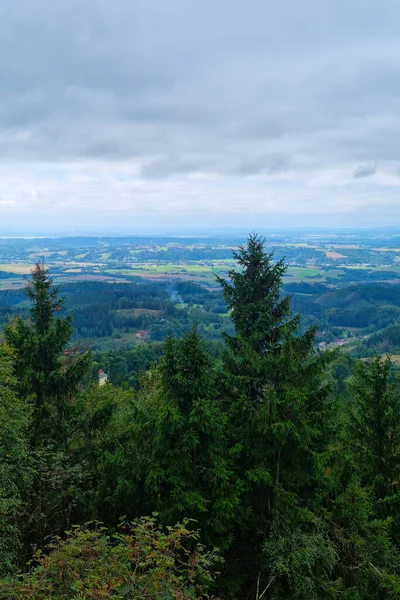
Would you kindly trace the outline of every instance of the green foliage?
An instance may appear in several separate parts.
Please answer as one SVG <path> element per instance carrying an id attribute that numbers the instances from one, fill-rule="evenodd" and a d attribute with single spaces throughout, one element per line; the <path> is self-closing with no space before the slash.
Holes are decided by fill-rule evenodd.
<path id="1" fill-rule="evenodd" d="M 34 476 L 32 484 L 27 492 L 21 518 L 23 526 L 25 551 L 28 556 L 33 547 L 44 544 L 47 537 L 51 535 L 60 535 L 73 524 L 92 516 L 90 512 L 90 502 L 91 496 L 90 487 L 93 483 L 86 459 L 80 460 L 70 448 L 68 451 L 50 447 L 34 449 L 30 457 Z"/>
<path id="2" fill-rule="evenodd" d="M 310 490 L 315 486 L 315 456 L 324 446 L 322 427 L 327 414 L 326 401 L 329 390 L 325 383 L 326 368 L 333 357 L 329 352 L 319 356 L 315 350 L 315 328 L 299 333 L 300 317 L 291 313 L 289 296 L 281 297 L 282 277 L 286 268 L 282 261 L 273 262 L 273 254 L 264 252 L 263 239 L 252 234 L 246 246 L 234 254 L 241 270 L 229 272 L 230 282 L 219 280 L 235 326 L 235 336 L 226 336 L 227 349 L 223 356 L 224 368 L 224 402 L 229 419 L 230 442 L 237 455 L 234 472 L 246 488 L 241 508 L 241 528 L 231 552 L 245 557 L 247 571 L 251 581 L 250 585 L 255 586 L 257 564 L 260 559 L 260 548 L 268 537 L 282 493 L 288 494 L 299 507 L 308 503 Z M 297 527 L 297 511 L 286 515 L 289 527 Z"/>
<path id="3" fill-rule="evenodd" d="M 369 363 L 362 362 L 358 363 L 355 369 L 353 378 L 350 384 L 353 402 L 349 416 L 348 429 L 348 443 L 351 448 L 360 471 L 361 480 L 372 492 L 375 498 L 376 515 L 382 518 L 390 516 L 395 520 L 393 532 L 396 540 L 400 542 L 400 495 L 399 491 L 400 481 L 400 393 L 399 380 L 393 376 L 391 359 L 382 360 L 377 357 Z"/>
<path id="4" fill-rule="evenodd" d="M 4 347 L 0 347 L 0 488 L 0 576 L 14 568 L 21 542 L 21 533 L 18 520 L 22 509 L 23 494 L 30 482 L 32 472 L 27 443 L 27 432 L 30 422 L 30 407 L 15 394 L 16 381 L 13 372 L 12 358 Z"/>
<path id="5" fill-rule="evenodd" d="M 56 319 L 55 315 L 61 308 L 63 301 L 59 294 L 59 288 L 54 285 L 43 263 L 38 262 L 24 291 L 32 303 L 29 323 L 19 317 L 4 329 L 4 334 L 7 344 L 14 349 L 15 359 L 15 370 L 18 382 L 18 388 L 22 397 L 32 398 L 34 410 L 33 415 L 33 427 L 31 442 L 34 447 L 46 441 L 57 439 L 65 435 L 68 425 L 68 417 L 70 402 L 90 364 L 90 357 L 87 353 L 82 355 L 72 351 L 64 353 L 73 333 L 71 316 Z"/>
<path id="6" fill-rule="evenodd" d="M 153 372 L 137 401 L 131 404 L 130 414 L 125 412 L 121 429 L 115 439 L 115 450 L 104 457 L 102 468 L 106 492 L 111 504 L 116 504 L 121 512 L 131 514 L 134 507 L 132 493 L 140 500 L 135 510 L 159 510 L 161 521 L 168 524 L 184 516 L 197 519 L 205 535 L 212 539 L 227 534 L 227 527 L 231 525 L 238 501 L 237 494 L 231 480 L 231 462 L 227 451 L 225 436 L 226 419 L 217 401 L 216 370 L 197 333 L 194 329 L 179 340 L 168 339 L 165 344 L 163 357 L 159 369 Z"/>
<path id="7" fill-rule="evenodd" d="M 349 357 L 316 350 L 316 327 L 307 328 L 292 308 L 292 298 L 281 289 L 286 265 L 264 249 L 263 239 L 254 235 L 234 254 L 239 267 L 229 272 L 229 280 L 219 279 L 235 331 L 224 335 L 224 350 L 208 350 L 199 333 L 210 317 L 196 305 L 184 310 L 162 305 L 163 291 L 157 288 L 153 309 L 175 318 L 182 314 L 185 332 L 180 339 L 168 338 L 163 345 L 139 346 L 97 354 L 91 375 L 83 376 L 91 358 L 68 347 L 72 333 L 71 317 L 56 316 L 62 301 L 44 266 L 38 264 L 26 292 L 33 302 L 29 322 L 19 318 L 5 329 L 6 344 L 0 354 L 0 566 L 0 598 L 66 600 L 109 598 L 172 598 L 176 600 L 205 597 L 210 590 L 227 600 L 267 599 L 280 600 L 388 600 L 400 598 L 400 392 L 390 359 L 355 364 Z M 342 322 L 351 320 L 350 310 L 362 321 L 370 319 L 371 306 L 385 322 L 398 312 L 379 308 L 378 301 L 395 301 L 393 289 L 335 291 L 342 304 L 337 312 L 329 289 L 319 285 L 321 311 Z M 133 285 L 108 295 L 121 323 L 143 318 L 130 310 L 139 293 Z M 37 553 L 27 572 L 16 577 L 13 572 L 53 535 L 60 536 L 42 553 Z M 89 317 L 84 302 L 77 321 L 95 331 L 100 307 Z M 224 556 L 221 576 L 214 580 L 215 552 L 207 552 L 202 544 L 217 546 Z M 297 285 L 307 297 L 295 303 L 306 309 L 314 297 L 312 286 Z M 112 382 L 99 388 L 96 377 L 99 366 L 106 369 Z M 73 527 L 73 523 L 104 521 L 106 526 Z M 187 329 L 190 319 L 202 315 L 200 327 Z M 202 294 L 188 284 L 177 292 Z M 140 518 L 156 511 L 162 530 L 153 519 Z M 197 520 L 198 533 L 185 518 Z M 133 522 L 119 527 L 121 516 Z M 316 304 L 306 314 L 314 316 Z"/>
<path id="8" fill-rule="evenodd" d="M 387 479 L 376 454 L 377 440 L 385 440 L 384 456 L 388 463 L 396 445 L 391 446 L 389 431 L 398 427 L 395 387 L 390 380 L 390 362 L 377 359 L 371 363 L 356 364 L 355 374 L 350 383 L 349 394 L 336 402 L 336 415 L 331 427 L 331 442 L 326 451 L 318 460 L 318 487 L 315 501 L 323 517 L 328 534 L 334 545 L 337 557 L 332 579 L 337 583 L 340 593 L 344 598 L 359 599 L 369 598 L 374 599 L 399 597 L 391 591 L 400 574 L 400 557 L 396 539 L 396 503 L 391 504 L 392 496 L 381 500 L 382 485 Z"/>
<path id="9" fill-rule="evenodd" d="M 30 572 L 21 579 L 0 582 L 0 593 L 2 599 L 25 600 L 97 600 L 101 598 L 135 600 L 159 598 L 183 600 L 190 600 L 208 597 L 207 591 L 213 581 L 215 566 L 220 559 L 216 551 L 208 551 L 200 544 L 198 532 L 188 529 L 188 522 L 169 527 L 166 532 L 157 526 L 155 519 L 143 518 L 131 524 L 122 524 L 120 533 L 111 533 L 101 526 L 83 528 L 77 527 L 68 532 L 66 539 L 57 538 L 50 546 L 46 554 L 36 553 Z"/>
<path id="10" fill-rule="evenodd" d="M 212 535 L 226 533 L 226 524 L 232 521 L 238 500 L 231 482 L 231 463 L 227 452 L 225 436 L 226 419 L 217 400 L 216 370 L 195 329 L 178 340 L 168 339 L 165 345 L 164 356 L 160 365 L 160 383 L 157 391 L 159 407 L 155 422 L 155 435 L 152 446 L 152 465 L 146 479 L 146 485 L 160 496 L 160 505 L 158 509 L 170 522 L 183 515 L 198 519 L 203 529 Z"/>
<path id="11" fill-rule="evenodd" d="M 273 519 L 270 534 L 263 547 L 263 556 L 264 572 L 258 583 L 258 592 L 256 597 L 261 597 L 263 590 L 267 590 L 266 597 L 278 600 L 285 597 L 289 597 L 298 600 L 311 600 L 336 598 L 339 587 L 337 583 L 332 580 L 332 576 L 337 558 L 334 546 L 328 537 L 321 523 L 305 523 L 294 528 L 285 523 L 285 519 L 280 516 Z"/>

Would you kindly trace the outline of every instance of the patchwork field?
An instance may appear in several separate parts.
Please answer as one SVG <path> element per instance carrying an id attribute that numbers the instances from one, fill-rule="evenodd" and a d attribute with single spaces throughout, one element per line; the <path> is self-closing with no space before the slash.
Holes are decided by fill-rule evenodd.
<path id="1" fill-rule="evenodd" d="M 232 249 L 238 248 L 245 238 L 137 238 L 73 238 L 22 240 L 0 240 L 0 289 L 10 289 L 23 285 L 23 276 L 29 274 L 35 261 L 44 259 L 56 281 L 129 281 L 136 277 L 157 281 L 178 280 L 197 281 L 208 287 L 214 285 L 216 275 L 224 277 L 235 264 L 232 254 Z M 284 259 L 289 266 L 283 280 L 298 283 L 304 281 L 325 283 L 335 286 L 342 282 L 370 280 L 395 283 L 400 277 L 400 235 L 347 233 L 342 235 L 329 233 L 323 234 L 297 232 L 296 234 L 266 235 L 266 248 L 273 253 L 275 259 Z"/>

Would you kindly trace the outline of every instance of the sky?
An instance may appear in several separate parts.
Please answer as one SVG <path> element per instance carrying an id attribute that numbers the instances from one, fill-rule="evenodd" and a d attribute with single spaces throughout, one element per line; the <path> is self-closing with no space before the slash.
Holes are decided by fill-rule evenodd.
<path id="1" fill-rule="evenodd" d="M 213 228 L 272 229 L 278 227 L 355 227 L 400 226 L 400 2 L 394 0 L 116 0 L 16 0 L 0 2 L 0 234 L 121 233 L 190 230 Z"/>

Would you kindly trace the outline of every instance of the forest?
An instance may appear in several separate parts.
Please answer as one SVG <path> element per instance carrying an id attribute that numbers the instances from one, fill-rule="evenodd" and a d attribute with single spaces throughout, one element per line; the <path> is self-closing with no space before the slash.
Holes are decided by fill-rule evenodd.
<path id="1" fill-rule="evenodd" d="M 141 281 L 111 285 L 89 282 L 57 286 L 44 262 L 38 262 L 24 289 L 2 291 L 0 315 L 3 326 L 0 359 L 0 600 L 200 599 L 229 600 L 389 600 L 400 598 L 400 384 L 395 363 L 386 352 L 400 343 L 398 288 L 384 283 L 333 289 L 320 282 L 284 282 L 289 265 L 265 248 L 264 239 L 252 233 L 245 244 L 234 250 L 228 276 L 216 275 L 219 293 L 189 282 L 161 283 Z M 351 356 L 335 344 L 320 345 L 323 328 L 353 327 L 355 318 L 366 332 Z M 119 348 L 85 343 L 127 328 L 151 339 Z M 99 387 L 97 374 L 100 367 L 110 374 L 109 382 Z"/>

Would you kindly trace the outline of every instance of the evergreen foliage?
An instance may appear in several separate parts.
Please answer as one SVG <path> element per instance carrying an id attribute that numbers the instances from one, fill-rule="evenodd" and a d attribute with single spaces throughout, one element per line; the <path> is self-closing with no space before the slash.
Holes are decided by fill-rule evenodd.
<path id="1" fill-rule="evenodd" d="M 30 406 L 23 402 L 15 393 L 16 381 L 13 372 L 12 357 L 6 348 L 0 348 L 0 506 L 0 576 L 15 569 L 16 564 L 21 545 L 21 532 L 19 517 L 22 511 L 23 500 L 31 479 L 32 474 L 27 441 L 27 434 L 31 415 Z"/>
<path id="2" fill-rule="evenodd" d="M 374 503 L 374 512 L 377 517 L 384 518 L 390 517 L 393 521 L 393 534 L 397 542 L 400 542 L 400 433 L 400 390 L 398 378 L 393 378 L 391 361 L 387 358 L 383 360 L 377 357 L 369 363 L 359 362 L 355 368 L 353 379 L 350 384 L 353 402 L 349 417 L 347 440 L 359 468 L 361 482 L 373 493 Z"/>
<path id="3" fill-rule="evenodd" d="M 146 347 L 120 352 L 110 351 L 103 359 L 112 381 L 101 387 L 93 382 L 100 364 L 69 345 L 73 333 L 71 317 L 58 315 L 63 300 L 43 264 L 37 264 L 26 290 L 32 305 L 29 320 L 20 317 L 6 326 L 0 354 L 0 598 L 75 600 L 79 598 L 202 598 L 211 593 L 224 600 L 326 600 L 389 600 L 400 598 L 400 390 L 390 358 L 355 363 L 345 356 L 316 350 L 316 327 L 305 328 L 299 315 L 292 313 L 290 297 L 281 290 L 286 264 L 264 250 L 263 239 L 254 234 L 234 253 L 238 268 L 231 270 L 227 280 L 218 278 L 235 331 L 225 335 L 223 354 L 211 354 L 196 328 L 149 351 Z M 156 511 L 158 523 L 144 517 Z M 122 516 L 133 525 L 119 525 Z M 48 548 L 48 536 L 58 536 Z M 133 364 L 135 377 L 127 377 Z"/>
<path id="4" fill-rule="evenodd" d="M 33 399 L 33 428 L 31 440 L 34 445 L 59 438 L 65 434 L 68 427 L 68 418 L 70 402 L 90 364 L 90 356 L 86 354 L 75 356 L 71 350 L 72 357 L 65 351 L 73 333 L 71 316 L 61 318 L 56 316 L 65 300 L 59 295 L 59 286 L 54 286 L 48 270 L 43 263 L 38 262 L 25 289 L 26 294 L 32 304 L 29 323 L 19 317 L 4 329 L 4 335 L 7 343 L 15 350 L 15 371 L 21 396 Z"/>
<path id="5" fill-rule="evenodd" d="M 232 450 L 236 453 L 236 474 L 246 490 L 242 503 L 241 529 L 232 550 L 238 557 L 244 554 L 250 579 L 254 583 L 263 540 L 276 525 L 276 514 L 280 513 L 282 503 L 293 508 L 286 514 L 292 537 L 300 534 L 297 530 L 305 520 L 312 523 L 313 517 L 307 512 L 308 492 L 315 484 L 315 454 L 324 444 L 321 428 L 326 410 L 325 404 L 329 390 L 325 383 L 326 367 L 334 357 L 329 353 L 317 354 L 315 350 L 315 327 L 299 334 L 300 316 L 291 314 L 290 297 L 281 295 L 282 276 L 286 268 L 283 261 L 273 262 L 273 255 L 264 251 L 263 239 L 251 234 L 246 246 L 242 246 L 235 254 L 240 269 L 229 272 L 229 281 L 220 280 L 235 328 L 235 336 L 226 336 L 226 350 L 223 357 L 224 367 L 224 401 L 229 419 Z"/>
<path id="6" fill-rule="evenodd" d="M 223 544 L 223 537 L 228 535 L 238 502 L 237 494 L 232 482 L 231 472 L 232 466 L 226 445 L 226 419 L 217 400 L 216 370 L 195 329 L 178 340 L 168 339 L 165 344 L 163 356 L 159 368 L 148 377 L 144 389 L 132 406 L 130 414 L 123 415 L 127 425 L 115 441 L 115 450 L 107 454 L 102 465 L 102 471 L 105 477 L 106 495 L 118 504 L 119 511 L 132 516 L 131 491 L 141 503 L 140 510 L 149 512 L 157 510 L 163 523 L 170 524 L 185 516 L 196 519 L 207 537 L 215 542 L 216 535 Z"/>

